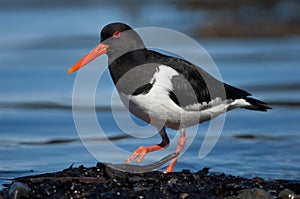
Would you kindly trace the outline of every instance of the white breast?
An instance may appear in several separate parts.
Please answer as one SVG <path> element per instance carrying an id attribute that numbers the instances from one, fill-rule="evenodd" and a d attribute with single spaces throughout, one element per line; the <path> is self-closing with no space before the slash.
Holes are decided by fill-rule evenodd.
<path id="1" fill-rule="evenodd" d="M 171 91 L 173 90 L 173 86 L 171 81 L 174 76 L 179 76 L 178 72 L 176 71 L 172 68 L 164 65 L 160 65 L 156 70 L 156 72 L 153 77 L 151 81 L 153 83 L 154 81 L 154 85 L 152 86 L 161 86 L 165 88 L 166 88 L 167 91 Z"/>
<path id="2" fill-rule="evenodd" d="M 161 124 L 162 121 L 166 121 L 174 123 L 180 123 L 181 113 L 181 108 L 176 105 L 169 97 L 169 91 L 173 90 L 172 82 L 171 81 L 174 76 L 179 75 L 175 70 L 170 67 L 161 64 L 158 68 L 151 81 L 153 85 L 149 92 L 146 94 L 142 94 L 134 96 L 130 95 L 125 95 L 121 93 L 121 98 L 124 103 L 124 98 L 131 101 L 130 105 L 138 107 L 130 107 L 130 111 L 137 116 L 146 121 L 146 116 L 142 117 L 145 114 L 151 118 L 151 122 L 154 126 L 157 122 Z M 144 112 L 141 115 L 140 111 Z"/>

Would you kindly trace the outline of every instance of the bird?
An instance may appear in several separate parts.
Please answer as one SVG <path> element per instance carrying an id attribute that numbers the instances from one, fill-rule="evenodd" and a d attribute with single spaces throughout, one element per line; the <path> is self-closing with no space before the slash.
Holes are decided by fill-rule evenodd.
<path id="1" fill-rule="evenodd" d="M 227 84 L 217 79 L 200 67 L 182 58 L 167 55 L 147 48 L 138 33 L 127 24 L 120 22 L 114 22 L 105 26 L 100 33 L 100 41 L 97 46 L 72 66 L 68 71 L 69 75 L 87 64 L 99 56 L 106 54 L 108 57 L 108 66 L 111 77 L 116 87 L 121 100 L 131 113 L 142 120 L 156 127 L 162 139 L 159 144 L 138 147 L 125 162 L 130 163 L 135 160 L 139 163 L 143 160 L 147 153 L 164 149 L 169 145 L 170 141 L 165 128 L 173 129 L 180 132 L 176 149 L 177 154 L 181 153 L 187 141 L 186 128 L 212 119 L 223 113 L 236 108 L 241 108 L 258 111 L 266 111 L 271 108 L 264 102 L 251 97 L 250 93 L 246 91 Z M 165 169 L 163 173 L 168 173 L 173 172 L 179 156 L 176 156 Z"/>

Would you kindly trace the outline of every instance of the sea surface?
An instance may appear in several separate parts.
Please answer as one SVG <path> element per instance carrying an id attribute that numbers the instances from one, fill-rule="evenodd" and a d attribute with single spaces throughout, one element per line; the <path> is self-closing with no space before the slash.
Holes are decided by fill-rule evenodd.
<path id="1" fill-rule="evenodd" d="M 108 141 L 97 136 L 91 137 L 89 132 L 94 132 L 93 126 L 86 126 L 86 138 L 83 133 L 78 134 L 73 118 L 72 107 L 72 95 L 77 73 L 67 75 L 67 70 L 81 57 L 94 47 L 98 42 L 99 30 L 109 22 L 124 21 L 135 27 L 154 26 L 174 29 L 192 37 L 205 49 L 215 62 L 225 82 L 248 91 L 256 98 L 267 102 L 273 109 L 265 113 L 239 109 L 227 113 L 221 136 L 212 151 L 202 160 L 198 156 L 201 145 L 210 123 L 207 122 L 187 130 L 188 136 L 193 135 L 188 148 L 178 161 L 176 172 L 185 169 L 196 171 L 209 166 L 212 172 L 252 177 L 259 176 L 268 179 L 300 180 L 300 47 L 300 37 L 272 38 L 252 38 L 212 39 L 195 37 L 192 32 L 195 22 L 183 23 L 191 17 L 198 17 L 201 21 L 201 14 L 191 11 L 178 12 L 178 8 L 164 3 L 157 5 L 136 5 L 118 6 L 112 3 L 100 4 L 90 0 L 85 4 L 78 1 L 71 5 L 54 1 L 39 5 L 37 0 L 22 4 L 1 2 L 0 23 L 0 174 L 0 184 L 9 183 L 11 178 L 61 170 L 73 165 L 93 166 L 99 161 L 84 145 L 97 146 L 97 150 L 105 151 L 105 162 L 123 163 L 127 157 L 116 154 L 107 148 Z M 120 128 L 114 120 L 114 114 L 118 116 L 119 120 L 128 119 L 128 113 L 122 108 L 122 104 L 112 97 L 114 87 L 106 69 L 98 84 L 95 94 L 97 119 L 106 137 L 110 138 L 112 143 L 128 153 L 135 150 L 139 145 L 152 145 L 160 142 L 159 135 L 140 137 L 127 134 L 124 129 L 143 135 L 144 131 L 127 126 Z M 82 70 L 88 70 L 92 67 L 106 68 L 107 59 L 104 55 Z M 167 153 L 161 152 L 154 152 L 145 157 L 145 163 L 151 163 L 163 157 Z M 173 49 L 189 51 L 192 56 L 197 56 L 198 50 L 170 42 Z M 129 116 L 141 129 L 147 125 L 132 116 Z M 167 130 L 171 140 L 176 139 L 176 131 Z M 169 147 L 169 151 L 175 150 L 176 141 Z M 112 113 L 111 104 L 116 108 Z M 81 111 L 88 113 L 90 109 Z M 80 138 L 84 137 L 84 144 Z"/>

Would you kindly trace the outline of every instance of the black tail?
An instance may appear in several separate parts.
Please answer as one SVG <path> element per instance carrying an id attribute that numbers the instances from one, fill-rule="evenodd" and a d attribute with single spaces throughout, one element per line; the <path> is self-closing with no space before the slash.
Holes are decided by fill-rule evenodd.
<path id="1" fill-rule="evenodd" d="M 248 107 L 245 107 L 246 109 L 260 111 L 267 111 L 269 109 L 273 109 L 270 107 L 268 107 L 266 103 L 262 101 L 249 97 L 246 97 L 245 100 L 252 105 Z"/>
<path id="2" fill-rule="evenodd" d="M 249 97 L 251 94 L 246 91 L 243 90 L 229 85 L 224 83 L 226 92 L 227 99 L 234 99 L 232 100 L 239 99 L 244 99 L 251 104 L 245 107 L 244 108 L 252 110 L 262 111 L 266 111 L 269 109 L 271 109 L 271 107 L 268 107 L 266 103 L 262 101 Z"/>

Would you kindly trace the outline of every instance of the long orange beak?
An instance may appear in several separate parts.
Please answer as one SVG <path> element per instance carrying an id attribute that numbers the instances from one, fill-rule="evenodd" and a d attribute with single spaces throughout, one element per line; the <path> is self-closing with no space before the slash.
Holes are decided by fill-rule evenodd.
<path id="1" fill-rule="evenodd" d="M 101 43 L 99 43 L 95 48 L 82 58 L 68 70 L 69 75 L 70 74 L 86 65 L 93 60 L 99 56 L 106 53 L 109 46 Z"/>

